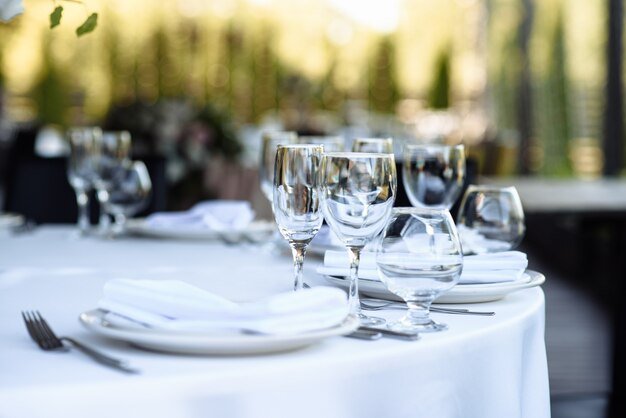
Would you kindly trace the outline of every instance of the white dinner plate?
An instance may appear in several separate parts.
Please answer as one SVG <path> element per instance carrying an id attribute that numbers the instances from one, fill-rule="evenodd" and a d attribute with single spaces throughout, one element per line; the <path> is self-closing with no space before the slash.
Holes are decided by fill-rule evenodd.
<path id="1" fill-rule="evenodd" d="M 128 232 L 132 234 L 155 238 L 168 239 L 195 240 L 222 240 L 234 243 L 246 240 L 256 242 L 262 241 L 270 237 L 276 228 L 275 222 L 261 220 L 253 221 L 245 228 L 236 230 L 224 231 L 219 231 L 208 229 L 177 227 L 154 227 L 145 222 L 145 218 L 129 219 L 126 226 Z"/>
<path id="2" fill-rule="evenodd" d="M 512 292 L 541 285 L 545 282 L 545 277 L 543 274 L 527 269 L 520 279 L 515 281 L 509 282 L 485 284 L 458 284 L 437 299 L 435 303 L 449 304 L 462 303 L 475 303 L 492 301 L 501 299 Z M 386 287 L 381 281 L 361 278 L 359 281 L 359 292 L 367 296 L 390 300 L 395 300 L 402 301 L 400 297 L 388 291 Z M 348 288 L 348 281 L 346 277 L 336 276 L 324 276 L 327 280 L 344 288 Z"/>
<path id="3" fill-rule="evenodd" d="M 88 329 L 106 337 L 122 340 L 147 349 L 172 353 L 193 354 L 228 355 L 261 354 L 293 350 L 310 345 L 330 337 L 349 334 L 358 328 L 359 322 L 356 317 L 350 316 L 341 324 L 335 327 L 321 330 L 289 335 L 274 335 L 231 333 L 220 334 L 212 333 L 190 333 L 150 330 L 152 329 L 140 330 L 129 327 L 123 327 L 109 323 L 104 317 L 105 311 L 97 309 L 82 313 L 79 317 L 80 322 Z"/>

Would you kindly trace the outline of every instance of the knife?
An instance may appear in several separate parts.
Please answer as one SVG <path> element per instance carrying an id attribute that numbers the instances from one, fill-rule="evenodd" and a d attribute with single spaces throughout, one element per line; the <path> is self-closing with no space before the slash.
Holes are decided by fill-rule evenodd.
<path id="1" fill-rule="evenodd" d="M 415 333 L 396 331 L 384 328 L 369 327 L 365 326 L 360 326 L 356 331 L 365 331 L 376 332 L 380 333 L 384 336 L 391 338 L 395 338 L 410 341 L 415 341 L 420 338 L 418 333 Z"/>

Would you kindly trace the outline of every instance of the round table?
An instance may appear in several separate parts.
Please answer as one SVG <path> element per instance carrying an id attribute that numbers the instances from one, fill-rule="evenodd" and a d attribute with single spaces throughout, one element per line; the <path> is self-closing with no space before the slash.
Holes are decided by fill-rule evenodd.
<path id="1" fill-rule="evenodd" d="M 218 242 L 161 240 L 126 237 L 113 240 L 95 237 L 77 238 L 71 226 L 47 226 L 22 235 L 0 234 L 0 416 L 63 417 L 110 417 L 114 416 L 183 417 L 407 417 L 511 418 L 522 417 L 550 417 L 548 378 L 544 338 L 544 296 L 540 287 L 512 293 L 501 300 L 467 307 L 497 312 L 493 317 L 432 314 L 449 325 L 449 331 L 423 335 L 419 341 L 411 342 L 386 339 L 371 342 L 336 336 L 297 351 L 254 356 L 195 356 L 158 353 L 136 348 L 120 341 L 105 339 L 84 329 L 77 320 L 79 313 L 95 308 L 105 282 L 113 278 L 174 278 L 184 280 L 235 300 L 250 300 L 292 288 L 292 267 L 289 255 L 271 255 L 257 245 L 228 245 Z M 59 334 L 73 336 L 118 357 L 125 358 L 142 371 L 140 375 L 127 375 L 102 367 L 78 352 L 52 353 L 40 351 L 28 337 L 19 312 L 26 309 L 39 309 Z M 328 284 L 314 270 L 320 260 L 310 256 L 305 263 L 305 279 L 312 285 Z M 403 314 L 399 311 L 383 311 L 379 314 L 391 320 Z"/>

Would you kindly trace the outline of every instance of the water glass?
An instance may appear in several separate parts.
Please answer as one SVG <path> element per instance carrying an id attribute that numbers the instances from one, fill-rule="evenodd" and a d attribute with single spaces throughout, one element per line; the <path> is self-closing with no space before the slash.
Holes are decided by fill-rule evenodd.
<path id="1" fill-rule="evenodd" d="M 339 153 L 324 153 L 320 170 L 321 194 L 322 209 L 326 221 L 332 230 L 347 248 L 350 257 L 349 300 L 351 312 L 359 317 L 362 324 L 375 325 L 385 323 L 384 319 L 364 316 L 361 312 L 358 291 L 358 273 L 361 250 L 381 232 L 390 217 L 396 194 L 397 182 L 395 161 L 393 154 L 338 152 Z"/>
<path id="2" fill-rule="evenodd" d="M 261 190 L 269 201 L 273 202 L 273 191 L 274 169 L 277 147 L 280 145 L 286 145 L 295 144 L 297 140 L 297 133 L 288 131 L 270 131 L 263 133 L 259 169 L 259 174 Z"/>
<path id="3" fill-rule="evenodd" d="M 96 172 L 96 162 L 99 150 L 98 145 L 101 140 L 102 132 L 98 127 L 76 127 L 68 130 L 66 135 L 70 146 L 70 155 L 68 161 L 67 174 L 69 183 L 75 191 L 78 208 L 78 218 L 77 222 L 80 234 L 84 234 L 88 232 L 90 224 L 89 215 L 89 192 L 92 188 Z"/>
<path id="4" fill-rule="evenodd" d="M 323 145 L 324 152 L 335 152 L 344 151 L 345 142 L 342 136 L 298 136 L 298 143 L 303 144 L 308 144 Z"/>
<path id="5" fill-rule="evenodd" d="M 409 144 L 404 147 L 403 156 L 403 185 L 413 207 L 422 207 L 450 209 L 459 197 L 463 187 L 466 170 L 465 150 L 463 145 L 421 145 Z"/>
<path id="6" fill-rule="evenodd" d="M 506 251 L 516 248 L 521 241 L 525 233 L 525 223 L 522 203 L 515 187 L 502 187 L 486 185 L 470 185 L 467 190 L 461 202 L 457 219 L 458 230 L 462 241 L 463 249 L 466 254 Z"/>
<path id="7" fill-rule="evenodd" d="M 281 145 L 277 148 L 273 193 L 273 201 L 274 215 L 281 234 L 288 242 L 291 248 L 294 262 L 294 291 L 301 290 L 303 285 L 302 276 L 303 265 L 307 246 L 315 236 L 322 225 L 323 218 L 320 208 L 319 196 L 320 196 L 318 171 L 324 147 L 320 145 L 301 144 L 302 145 Z"/>
<path id="8" fill-rule="evenodd" d="M 393 153 L 393 142 L 392 138 L 357 138 L 353 140 L 352 147 L 352 152 L 359 152 L 382 153 Z"/>
<path id="9" fill-rule="evenodd" d="M 126 131 L 111 131 L 102 133 L 98 146 L 98 156 L 96 160 L 96 174 L 94 178 L 94 185 L 96 189 L 96 195 L 100 204 L 101 210 L 99 225 L 101 233 L 107 233 L 110 226 L 110 220 L 106 210 L 108 203 L 110 193 L 116 173 L 129 161 L 129 156 L 131 141 L 130 133 Z"/>
<path id="10" fill-rule="evenodd" d="M 392 329 L 407 332 L 433 332 L 447 329 L 446 325 L 433 321 L 429 315 L 430 306 L 436 298 L 454 286 L 458 281 L 462 270 L 463 260 L 460 241 L 452 218 L 447 209 L 411 208 L 400 208 L 395 210 L 382 235 L 377 247 L 376 262 L 379 276 L 390 292 L 399 296 L 406 302 L 409 309 L 406 315 L 398 321 L 387 326 Z"/>
<path id="11" fill-rule="evenodd" d="M 105 211 L 113 217 L 114 223 L 112 232 L 116 235 L 122 234 L 125 229 L 127 219 L 138 213 L 148 205 L 151 195 L 152 189 L 152 185 L 148 171 L 144 163 L 140 161 L 129 161 L 124 163 L 114 174 Z"/>

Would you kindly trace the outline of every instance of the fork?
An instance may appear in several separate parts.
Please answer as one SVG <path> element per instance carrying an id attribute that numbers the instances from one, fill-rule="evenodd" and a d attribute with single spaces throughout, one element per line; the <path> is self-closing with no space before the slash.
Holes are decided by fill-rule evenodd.
<path id="1" fill-rule="evenodd" d="M 360 302 L 362 309 L 374 311 L 380 310 L 397 308 L 402 309 L 406 309 L 407 305 L 403 302 L 387 301 L 375 299 L 361 299 Z M 495 312 L 489 311 L 471 311 L 467 309 L 455 308 L 446 308 L 431 306 L 430 311 L 439 313 L 484 316 L 491 316 L 495 315 Z"/>
<path id="2" fill-rule="evenodd" d="M 38 311 L 22 311 L 21 313 L 28 332 L 31 338 L 42 350 L 47 351 L 59 350 L 60 351 L 68 351 L 68 347 L 63 344 L 64 340 L 99 363 L 127 373 L 138 373 L 139 371 L 130 367 L 125 361 L 113 358 L 98 351 L 72 338 L 64 336 L 58 337 L 53 331 L 47 322 Z"/>

